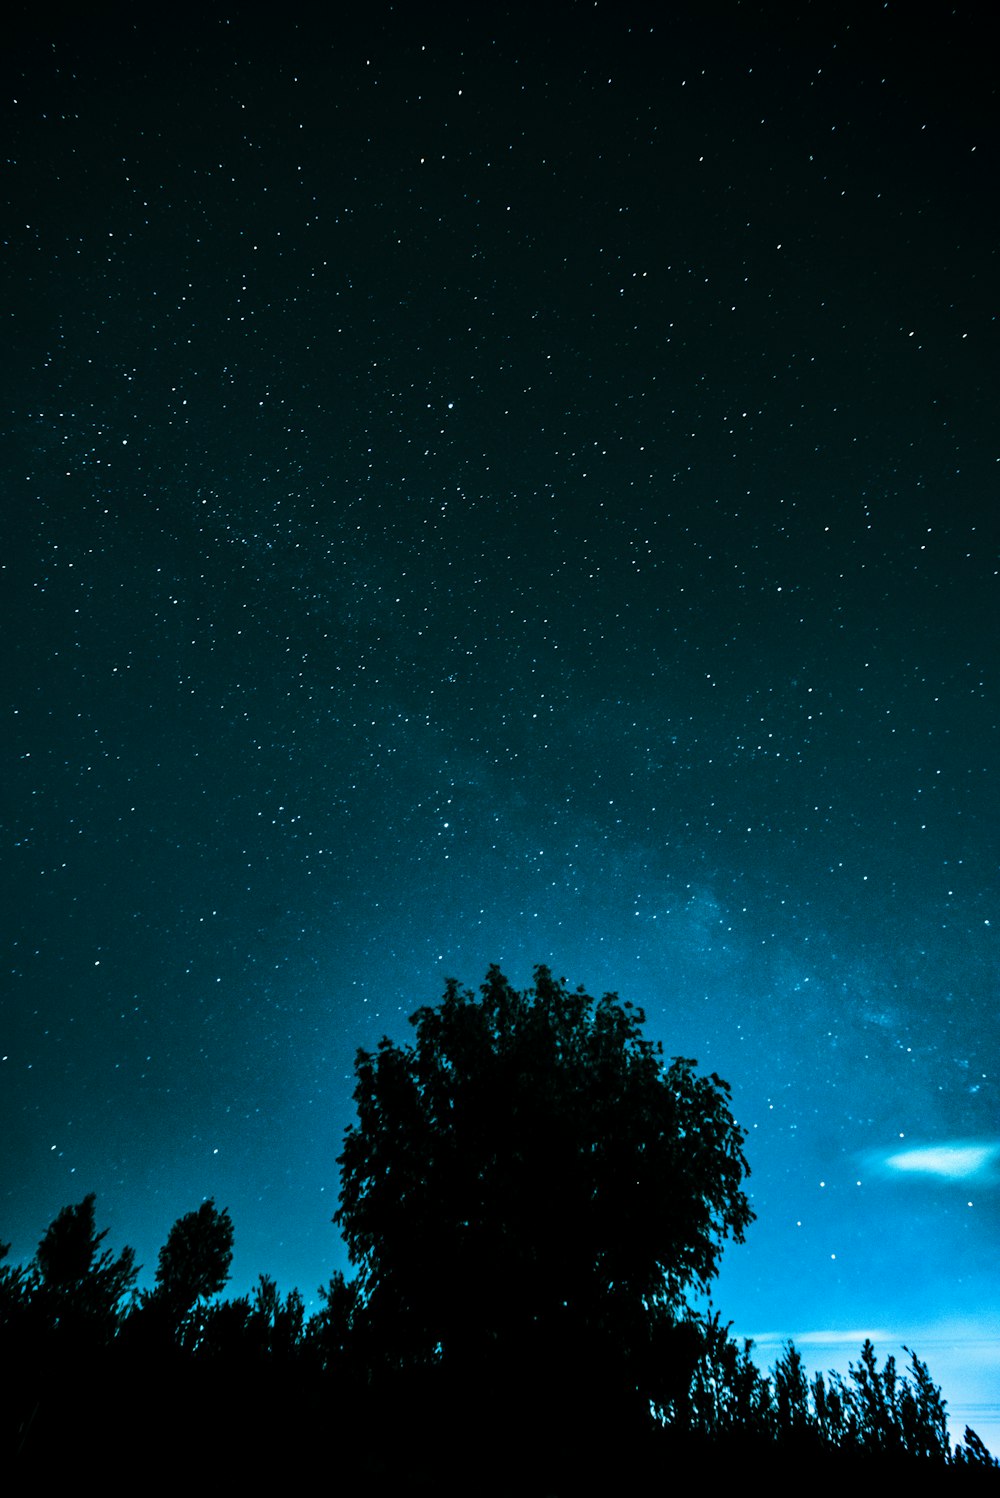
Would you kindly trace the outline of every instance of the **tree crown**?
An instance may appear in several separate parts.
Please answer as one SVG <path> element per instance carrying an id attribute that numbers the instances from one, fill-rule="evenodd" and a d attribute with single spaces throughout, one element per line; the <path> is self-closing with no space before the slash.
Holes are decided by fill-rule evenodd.
<path id="1" fill-rule="evenodd" d="M 197 1209 L 181 1216 L 174 1224 L 160 1253 L 155 1277 L 158 1294 L 182 1312 L 187 1312 L 200 1300 L 207 1299 L 221 1291 L 228 1279 L 233 1250 L 234 1228 L 227 1209 L 218 1210 L 210 1198 Z"/>
<path id="2" fill-rule="evenodd" d="M 64 1207 L 49 1226 L 39 1244 L 35 1256 L 34 1265 L 44 1293 L 51 1301 L 74 1305 L 77 1313 L 113 1320 L 123 1302 L 133 1289 L 138 1272 L 133 1248 L 126 1247 L 116 1258 L 110 1250 L 100 1248 L 109 1230 L 96 1231 L 95 1194 L 90 1192 L 80 1203 Z"/>
<path id="3" fill-rule="evenodd" d="M 741 1183 L 748 1172 L 742 1131 L 729 1111 L 729 1088 L 717 1075 L 701 1076 L 687 1057 L 663 1061 L 661 1045 L 643 1037 L 644 1013 L 609 993 L 597 1000 L 537 967 L 534 988 L 518 993 L 494 965 L 477 996 L 449 980 L 442 1002 L 413 1014 L 415 1043 L 401 1047 L 384 1038 L 375 1053 L 357 1053 L 357 1122 L 344 1137 L 340 1205 L 334 1220 L 342 1227 L 369 1310 L 411 1330 L 415 1342 L 440 1349 L 470 1335 L 470 1320 L 490 1337 L 511 1335 L 513 1326 L 620 1320 L 657 1306 L 676 1309 L 689 1287 L 706 1285 L 716 1273 L 724 1239 L 741 1240 L 753 1216 Z"/>

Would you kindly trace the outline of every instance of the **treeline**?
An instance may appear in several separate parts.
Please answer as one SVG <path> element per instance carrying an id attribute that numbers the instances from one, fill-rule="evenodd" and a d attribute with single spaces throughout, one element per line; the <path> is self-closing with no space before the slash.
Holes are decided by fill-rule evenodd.
<path id="1" fill-rule="evenodd" d="M 516 1480 L 519 1492 L 581 1492 L 596 1481 L 631 1482 L 706 1463 L 716 1472 L 769 1471 L 922 1470 L 964 1481 L 995 1481 L 999 1467 L 973 1430 L 952 1447 L 941 1393 L 915 1353 L 903 1372 L 890 1357 L 880 1369 L 869 1341 L 848 1374 L 809 1375 L 791 1342 L 767 1375 L 754 1364 L 750 1342 L 738 1344 L 717 1314 L 656 1321 L 636 1356 L 647 1365 L 633 1374 L 623 1360 L 571 1348 L 564 1359 L 483 1360 L 455 1376 L 439 1360 L 403 1366 L 376 1334 L 354 1282 L 334 1274 L 310 1317 L 297 1289 L 285 1295 L 264 1275 L 249 1296 L 219 1299 L 229 1275 L 233 1241 L 232 1221 L 210 1201 L 177 1220 L 160 1252 L 152 1290 L 138 1290 L 134 1252 L 105 1249 L 91 1196 L 59 1213 L 27 1266 L 0 1265 L 0 1362 L 3 1388 L 1 1437 L 7 1461 L 39 1475 L 91 1467 L 96 1475 L 174 1468 L 244 1475 L 281 1474 L 317 1461 L 371 1491 L 405 1484 L 411 1491 L 492 1490 Z"/>

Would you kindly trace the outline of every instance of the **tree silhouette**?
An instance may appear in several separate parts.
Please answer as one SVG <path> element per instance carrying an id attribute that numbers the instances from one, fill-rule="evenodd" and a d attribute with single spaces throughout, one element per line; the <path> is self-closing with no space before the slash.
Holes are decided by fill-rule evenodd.
<path id="1" fill-rule="evenodd" d="M 274 1278 L 261 1274 L 250 1295 L 215 1303 L 204 1311 L 199 1329 L 198 1356 L 210 1358 L 229 1358 L 242 1364 L 244 1370 L 249 1366 L 288 1362 L 302 1346 L 306 1309 L 301 1294 L 295 1288 L 282 1298 Z"/>
<path id="2" fill-rule="evenodd" d="M 881 1368 L 870 1339 L 848 1373 L 808 1374 L 791 1341 L 768 1374 L 756 1365 L 750 1340 L 736 1341 L 718 1311 L 692 1310 L 679 1300 L 680 1268 L 653 1297 L 606 1278 L 606 1265 L 627 1268 L 627 1254 L 599 1233 L 606 1153 L 619 1110 L 657 1128 L 632 1132 L 633 1161 L 619 1144 L 613 1163 L 639 1191 L 665 1181 L 674 1164 L 649 1167 L 646 1157 L 675 1136 L 698 1153 L 697 1135 L 721 1128 L 740 1156 L 742 1139 L 717 1078 L 701 1093 L 687 1061 L 664 1066 L 639 1032 L 643 1017 L 610 997 L 571 996 L 542 969 L 528 994 L 517 994 L 492 970 L 483 995 L 496 1005 L 487 1023 L 463 1029 L 480 1003 L 450 984 L 442 1007 L 415 1015 L 419 1042 L 388 1062 L 393 1087 L 383 1093 L 366 1067 L 397 1050 L 386 1040 L 375 1057 L 359 1055 L 359 1089 L 386 1135 L 365 1154 L 372 1175 L 346 1177 L 339 1217 L 374 1193 L 365 1210 L 373 1273 L 347 1280 L 338 1271 L 320 1292 L 321 1308 L 307 1319 L 303 1297 L 262 1274 L 250 1294 L 208 1304 L 227 1280 L 234 1230 L 211 1200 L 175 1222 L 161 1253 L 155 1290 L 134 1298 L 132 1250 L 113 1257 L 94 1227 L 94 1196 L 59 1212 L 27 1266 L 10 1265 L 0 1242 L 0 1370 L 8 1386 L 0 1407 L 0 1445 L 52 1471 L 61 1454 L 74 1475 L 80 1449 L 101 1440 L 137 1464 L 162 1440 L 194 1470 L 213 1457 L 220 1427 L 253 1429 L 242 1456 L 256 1477 L 285 1468 L 288 1448 L 325 1452 L 331 1428 L 342 1435 L 348 1471 L 359 1488 L 466 1492 L 488 1449 L 491 1478 L 505 1491 L 567 1491 L 658 1484 L 679 1470 L 740 1481 L 748 1470 L 768 1470 L 774 1477 L 939 1474 L 959 1467 L 958 1482 L 995 1484 L 999 1464 L 973 1429 L 952 1449 L 942 1393 L 917 1355 L 902 1369 L 890 1355 Z M 503 1256 L 470 1230 L 491 1209 L 483 1194 L 451 1200 L 447 1232 L 392 1247 L 410 1277 L 386 1289 L 378 1222 L 431 1224 L 447 1205 L 442 1192 L 474 1181 L 498 1181 L 507 1218 L 487 1217 L 512 1265 L 508 1278 L 488 1281 Z M 406 1202 L 395 1220 L 380 1193 L 386 1179 L 402 1193 L 421 1178 L 412 1142 L 437 1152 L 423 1161 L 426 1200 Z M 540 1195 L 553 1158 L 583 1185 L 575 1198 L 557 1182 L 558 1222 Z M 434 1256 L 447 1250 L 470 1241 L 482 1257 L 456 1261 L 465 1279 L 451 1284 Z M 611 1243 L 587 1282 L 573 1246 L 585 1230 L 591 1244 Z M 565 1252 L 580 1299 L 551 1301 L 560 1252 Z M 670 1105 L 632 1078 L 632 1063 L 675 1093 Z M 428 1286 L 451 1297 L 442 1307 L 403 1300 Z M 425 1135 L 416 1131 L 429 1078 L 436 1101 Z M 727 1222 L 718 1205 L 708 1220 L 718 1253 Z M 479 1120 L 469 1142 L 451 1131 Z M 469 1325 L 456 1331 L 449 1318 L 465 1309 Z M 531 1154 L 542 1124 L 541 1165 Z M 647 1288 L 654 1272 L 640 1266 L 639 1284 Z M 435 1345 L 414 1340 L 423 1325 Z"/>
<path id="3" fill-rule="evenodd" d="M 221 1291 L 228 1280 L 233 1248 L 234 1230 L 227 1209 L 217 1210 L 212 1199 L 208 1199 L 197 1209 L 182 1216 L 173 1225 L 159 1253 L 154 1296 L 168 1307 L 178 1321 L 188 1315 L 200 1300 L 206 1300 Z"/>
<path id="4" fill-rule="evenodd" d="M 741 1185 L 748 1172 L 742 1131 L 729 1112 L 729 1087 L 715 1075 L 699 1075 L 690 1059 L 662 1060 L 662 1046 L 643 1038 L 644 1013 L 609 993 L 598 1001 L 538 967 L 533 989 L 518 993 L 494 965 L 477 997 L 450 980 L 441 1004 L 415 1013 L 416 1043 L 401 1047 L 384 1038 L 375 1053 L 359 1052 L 356 1061 L 358 1123 L 346 1131 L 338 1222 L 358 1270 L 364 1311 L 375 1342 L 397 1366 L 437 1365 L 473 1372 L 480 1386 L 495 1389 L 512 1374 L 576 1403 L 582 1386 L 625 1389 L 633 1405 L 653 1350 L 662 1363 L 664 1343 L 650 1330 L 671 1322 L 688 1290 L 713 1279 L 726 1237 L 741 1241 L 753 1215 Z"/>
<path id="5" fill-rule="evenodd" d="M 968 1467 L 995 1472 L 1000 1466 L 1000 1461 L 992 1455 L 982 1440 L 974 1430 L 966 1425 L 964 1435 L 964 1444 L 957 1445 L 953 1458 L 956 1466 Z"/>
<path id="6" fill-rule="evenodd" d="M 39 1244 L 32 1266 L 35 1272 L 34 1298 L 46 1319 L 55 1327 L 87 1329 L 92 1333 L 110 1335 L 115 1331 L 123 1303 L 133 1289 L 138 1272 L 133 1248 L 125 1247 L 117 1257 L 100 1247 L 108 1230 L 97 1233 L 95 1225 L 95 1193 L 90 1193 L 80 1203 L 64 1207 L 49 1226 Z"/>
<path id="7" fill-rule="evenodd" d="M 663 1399 L 656 1400 L 661 1420 L 674 1431 L 715 1442 L 730 1440 L 736 1437 L 769 1435 L 773 1422 L 772 1388 L 753 1360 L 751 1339 L 738 1343 L 730 1334 L 731 1323 L 723 1323 L 719 1311 L 692 1314 L 680 1325 L 694 1341 L 688 1377 Z"/>
<path id="8" fill-rule="evenodd" d="M 775 1420 L 778 1429 L 793 1437 L 803 1434 L 814 1424 L 809 1405 L 810 1388 L 804 1363 L 793 1343 L 789 1340 L 774 1367 L 774 1392 Z"/>
<path id="9" fill-rule="evenodd" d="M 909 1373 L 899 1373 L 894 1356 L 888 1356 L 881 1371 L 871 1339 L 865 1339 L 858 1364 L 849 1364 L 849 1381 L 831 1372 L 828 1385 L 821 1385 L 823 1401 L 815 1399 L 817 1423 L 831 1443 L 843 1450 L 856 1450 L 869 1455 L 894 1456 L 942 1464 L 950 1460 L 951 1449 L 947 1430 L 946 1405 L 925 1364 L 911 1350 Z"/>

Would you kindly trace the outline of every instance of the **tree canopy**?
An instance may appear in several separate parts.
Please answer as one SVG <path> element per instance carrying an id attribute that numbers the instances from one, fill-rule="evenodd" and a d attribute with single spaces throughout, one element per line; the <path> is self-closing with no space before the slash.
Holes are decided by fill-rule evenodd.
<path id="1" fill-rule="evenodd" d="M 198 1301 L 207 1299 L 220 1292 L 228 1280 L 233 1249 L 234 1229 L 227 1209 L 218 1210 L 210 1198 L 198 1208 L 182 1216 L 175 1222 L 159 1255 L 155 1278 L 158 1294 L 180 1314 L 187 1313 Z"/>
<path id="2" fill-rule="evenodd" d="M 663 1060 L 662 1045 L 643 1037 L 644 1012 L 609 993 L 597 1000 L 538 966 L 533 988 L 518 993 L 494 965 L 477 995 L 450 980 L 441 1003 L 413 1014 L 415 1043 L 400 1046 L 384 1038 L 374 1053 L 359 1051 L 356 1062 L 358 1122 L 347 1130 L 342 1154 L 339 1223 L 358 1272 L 364 1307 L 378 1338 L 400 1362 L 482 1361 L 492 1349 L 516 1348 L 519 1361 L 575 1358 L 585 1349 L 631 1355 L 656 1317 L 671 1321 L 689 1289 L 707 1286 L 717 1271 L 724 1240 L 741 1241 L 753 1215 L 742 1184 L 748 1173 L 743 1132 L 730 1113 L 728 1084 L 684 1057 Z"/>
<path id="3" fill-rule="evenodd" d="M 921 1470 L 995 1488 L 999 1464 L 973 1430 L 952 1449 L 942 1394 L 915 1353 L 904 1370 L 890 1354 L 881 1369 L 869 1340 L 847 1374 L 808 1372 L 791 1342 L 768 1375 L 757 1365 L 749 1339 L 737 1344 L 718 1312 L 682 1304 L 687 1288 L 710 1281 L 727 1234 L 739 1238 L 752 1217 L 744 1193 L 743 1133 L 731 1117 L 726 1085 L 642 1038 L 643 1013 L 611 996 L 571 994 L 542 967 L 528 993 L 518 993 L 492 968 L 479 998 L 450 982 L 441 1005 L 415 1014 L 416 1044 L 358 1053 L 359 1124 L 347 1133 L 340 1212 L 359 1274 L 334 1273 L 310 1317 L 302 1296 L 262 1274 L 251 1292 L 216 1300 L 230 1273 L 232 1220 L 209 1199 L 176 1221 L 159 1256 L 155 1290 L 136 1293 L 133 1251 L 113 1255 L 96 1229 L 93 1194 L 59 1212 L 27 1265 L 11 1265 L 0 1241 L 0 1359 L 9 1394 L 0 1404 L 0 1445 L 45 1472 L 76 1480 L 81 1450 L 111 1451 L 123 1469 L 142 1471 L 151 1451 L 168 1451 L 188 1471 L 214 1469 L 221 1431 L 252 1431 L 253 1440 L 226 1444 L 227 1472 L 285 1482 L 289 1450 L 320 1467 L 336 1437 L 340 1472 L 357 1490 L 581 1492 L 661 1487 L 680 1472 L 742 1483 L 750 1469 L 781 1479 L 911 1480 Z"/>
<path id="4" fill-rule="evenodd" d="M 54 1323 L 65 1325 L 78 1323 L 82 1317 L 101 1323 L 109 1333 L 114 1328 L 123 1303 L 132 1291 L 137 1277 L 134 1251 L 128 1246 L 116 1257 L 110 1250 L 100 1248 L 109 1230 L 97 1232 L 95 1218 L 95 1193 L 90 1193 L 80 1203 L 64 1207 L 50 1225 L 39 1243 L 35 1258 L 39 1297 L 47 1305 Z"/>

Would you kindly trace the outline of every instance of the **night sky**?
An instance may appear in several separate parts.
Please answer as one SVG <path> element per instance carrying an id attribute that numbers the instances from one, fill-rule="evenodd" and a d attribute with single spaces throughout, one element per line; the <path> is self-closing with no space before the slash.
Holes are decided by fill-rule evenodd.
<path id="1" fill-rule="evenodd" d="M 58 1209 L 93 1190 L 110 1245 L 135 1244 L 147 1284 L 172 1221 L 211 1195 L 236 1224 L 235 1290 L 265 1271 L 310 1297 L 347 1258 L 331 1220 L 356 1047 L 409 1036 L 407 1017 L 456 978 L 474 987 L 494 960 L 521 987 L 536 965 L 644 1006 L 651 1036 L 728 1079 L 747 1141 L 756 1224 L 727 1254 L 715 1304 L 771 1358 L 780 1337 L 795 1335 L 811 1368 L 842 1365 L 870 1332 L 883 1353 L 909 1341 L 945 1388 L 957 1437 L 966 1420 L 1000 1448 L 1000 1133 L 997 976 L 998 98 L 981 5 L 724 4 L 485 6 L 470 20 L 445 7 L 252 7 L 27 9 L 5 41 L 2 76 L 3 861 L 4 990 L 0 1015 L 0 1235 L 25 1259 Z"/>

